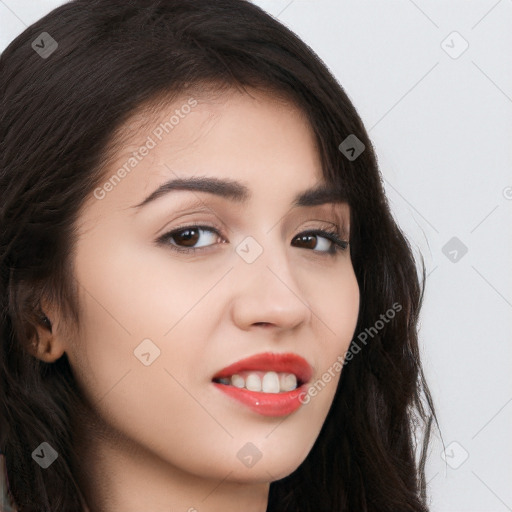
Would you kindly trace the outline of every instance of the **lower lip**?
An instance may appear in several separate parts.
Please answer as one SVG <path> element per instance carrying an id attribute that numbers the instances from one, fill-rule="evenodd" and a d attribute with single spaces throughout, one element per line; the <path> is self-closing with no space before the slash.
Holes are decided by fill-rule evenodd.
<path id="1" fill-rule="evenodd" d="M 279 393 L 267 393 L 250 391 L 244 388 L 238 388 L 234 386 L 213 382 L 214 386 L 229 396 L 248 406 L 252 410 L 262 415 L 275 417 L 284 416 L 290 414 L 299 408 L 303 403 L 299 400 L 302 393 L 306 394 L 306 383 L 292 391 Z"/>

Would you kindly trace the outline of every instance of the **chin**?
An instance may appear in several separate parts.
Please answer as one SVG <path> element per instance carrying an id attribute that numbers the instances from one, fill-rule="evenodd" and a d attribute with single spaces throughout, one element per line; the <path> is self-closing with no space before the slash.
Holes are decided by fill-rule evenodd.
<path id="1" fill-rule="evenodd" d="M 263 458 L 251 468 L 237 468 L 236 472 L 232 474 L 233 479 L 242 482 L 271 482 L 283 479 L 293 473 L 301 464 L 304 460 L 300 460 L 295 456 L 290 455 L 289 459 L 285 460 L 279 460 L 272 458 L 267 458 L 266 462 L 263 462 Z"/>

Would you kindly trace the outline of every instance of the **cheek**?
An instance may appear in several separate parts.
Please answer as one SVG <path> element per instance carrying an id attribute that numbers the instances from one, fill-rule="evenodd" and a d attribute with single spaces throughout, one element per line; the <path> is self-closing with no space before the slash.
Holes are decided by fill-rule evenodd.
<path id="1" fill-rule="evenodd" d="M 312 313 L 312 322 L 317 325 L 317 334 L 322 333 L 318 340 L 322 345 L 321 355 L 329 356 L 333 360 L 347 349 L 354 334 L 359 312 L 360 291 L 356 277 L 350 262 L 344 261 L 342 266 L 331 272 L 323 271 L 304 278 L 307 288 L 304 292 L 304 296 L 307 297 Z M 323 363 L 327 362 L 324 356 Z"/>
<path id="2" fill-rule="evenodd" d="M 322 297 L 322 302 L 326 317 L 326 322 L 338 339 L 338 349 L 347 346 L 353 336 L 357 322 L 359 311 L 359 301 L 360 297 L 359 286 L 351 265 L 348 269 L 344 269 L 339 281 L 334 280 L 329 287 L 325 286 L 325 291 Z"/>
<path id="3" fill-rule="evenodd" d="M 360 294 L 358 283 L 352 267 L 348 265 L 337 274 L 337 278 L 326 279 L 317 286 L 317 292 L 310 291 L 312 313 L 318 329 L 315 339 L 317 344 L 317 349 L 315 354 L 317 366 L 315 378 L 310 385 L 308 393 L 304 398 L 304 402 L 309 404 L 305 409 L 310 408 L 310 412 L 314 411 L 320 417 L 327 413 L 327 409 L 331 406 L 343 368 L 343 359 L 354 336 L 358 318 Z"/>
<path id="4" fill-rule="evenodd" d="M 115 238 L 100 233 L 81 247 L 76 265 L 78 281 L 83 285 L 81 298 L 84 312 L 82 324 L 87 331 L 86 337 L 95 340 L 107 337 L 103 342 L 112 343 L 116 340 L 129 338 L 132 349 L 145 338 L 161 338 L 188 314 L 208 291 L 222 270 L 212 265 L 200 265 L 200 268 L 173 255 L 164 248 L 155 249 L 149 242 L 144 244 L 125 228 L 125 233 L 120 229 L 115 244 L 109 243 L 105 248 L 105 239 Z M 103 246 L 106 250 L 97 250 Z"/>
<path id="5" fill-rule="evenodd" d="M 213 274 L 208 281 L 198 284 L 196 276 L 174 270 L 169 263 L 147 261 L 142 265 L 138 255 L 132 252 L 129 259 L 124 252 L 120 251 L 113 266 L 100 265 L 90 260 L 88 264 L 80 267 L 79 279 L 84 285 L 81 295 L 81 331 L 71 363 L 81 386 L 92 407 L 114 434 L 129 438 L 170 460 L 186 466 L 190 457 L 200 459 L 201 453 L 194 454 L 196 439 L 205 438 L 205 427 L 210 417 L 192 396 L 199 396 L 201 389 L 197 384 L 201 377 L 200 364 L 197 360 L 208 341 L 208 325 L 197 320 L 204 308 L 214 308 L 213 301 L 199 301 L 217 279 Z M 222 432 L 213 431 L 218 437 Z"/>
<path id="6" fill-rule="evenodd" d="M 197 360 L 207 344 L 209 328 L 205 320 L 215 308 L 215 293 L 207 293 L 225 272 L 222 268 L 204 265 L 200 269 L 188 263 L 179 263 L 163 250 L 147 249 L 130 243 L 111 245 L 104 251 L 97 251 L 94 247 L 102 247 L 97 239 L 81 247 L 76 263 L 76 274 L 80 284 L 81 326 L 78 340 L 68 357 L 85 394 L 101 415 L 120 430 L 127 431 L 127 425 L 153 432 L 176 429 L 175 435 L 178 439 L 193 425 L 203 425 L 205 419 L 200 408 L 180 384 L 200 379 L 202 362 Z M 145 419 L 157 417 L 161 425 L 144 425 Z M 170 421 L 171 411 L 180 411 L 179 420 Z"/>

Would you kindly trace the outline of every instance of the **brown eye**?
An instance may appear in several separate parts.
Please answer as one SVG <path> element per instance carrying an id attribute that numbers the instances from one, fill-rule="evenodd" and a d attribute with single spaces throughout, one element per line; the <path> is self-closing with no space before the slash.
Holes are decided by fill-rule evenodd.
<path id="1" fill-rule="evenodd" d="M 348 242 L 340 239 L 337 231 L 330 232 L 322 230 L 315 230 L 299 234 L 294 240 L 299 240 L 300 247 L 311 249 L 316 252 L 324 253 L 332 255 L 336 254 L 338 250 L 345 250 L 348 246 Z M 320 251 L 318 248 L 320 245 Z"/>
<path id="2" fill-rule="evenodd" d="M 215 241 L 220 238 L 221 235 L 217 229 L 210 226 L 202 225 L 203 226 L 192 225 L 190 226 L 183 226 L 176 229 L 163 235 L 157 242 L 166 245 L 172 249 L 181 252 L 189 253 L 205 249 L 215 244 Z M 201 242 L 200 246 L 196 245 Z"/>
<path id="3" fill-rule="evenodd" d="M 199 230 L 194 228 L 188 228 L 183 230 L 177 231 L 172 237 L 173 239 L 181 244 L 183 244 L 187 247 L 194 246 L 197 242 L 199 235 Z"/>
<path id="4" fill-rule="evenodd" d="M 306 248 L 313 249 L 315 249 L 317 243 L 317 239 L 316 235 L 308 234 L 301 234 L 303 235 L 298 235 L 295 240 L 300 240 L 300 243 L 305 244 Z"/>

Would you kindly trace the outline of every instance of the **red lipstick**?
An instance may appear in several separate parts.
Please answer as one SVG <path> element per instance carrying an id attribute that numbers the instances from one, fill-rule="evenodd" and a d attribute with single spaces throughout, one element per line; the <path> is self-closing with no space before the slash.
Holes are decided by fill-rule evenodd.
<path id="1" fill-rule="evenodd" d="M 266 372 L 273 371 L 277 373 L 291 373 L 296 376 L 298 387 L 292 391 L 275 393 L 257 392 L 218 382 L 213 382 L 215 387 L 229 396 L 248 406 L 252 410 L 264 416 L 282 416 L 292 413 L 302 405 L 301 396 L 307 392 L 307 384 L 311 379 L 313 370 L 310 364 L 303 358 L 293 353 L 277 353 L 265 352 L 239 361 L 221 370 L 213 376 L 212 380 L 230 377 L 235 374 L 245 371 Z"/>

